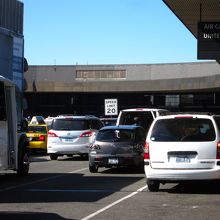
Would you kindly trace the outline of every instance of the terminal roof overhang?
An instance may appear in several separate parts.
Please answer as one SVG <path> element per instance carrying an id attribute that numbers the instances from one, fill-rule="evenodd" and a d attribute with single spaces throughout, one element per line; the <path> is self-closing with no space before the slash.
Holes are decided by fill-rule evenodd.
<path id="1" fill-rule="evenodd" d="M 218 0 L 162 0 L 178 18 L 194 36 L 197 38 L 197 26 L 198 22 L 202 21 L 206 21 L 220 22 L 220 1 Z M 220 63 L 220 60 L 218 60 L 218 63 Z"/>

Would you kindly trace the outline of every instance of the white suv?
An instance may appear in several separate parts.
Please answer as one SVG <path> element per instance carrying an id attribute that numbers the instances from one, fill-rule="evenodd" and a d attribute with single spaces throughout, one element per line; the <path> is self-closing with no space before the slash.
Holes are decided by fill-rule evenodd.
<path id="1" fill-rule="evenodd" d="M 201 114 L 175 114 L 177 115 L 160 116 L 155 119 L 150 128 L 147 136 L 145 145 L 144 162 L 145 173 L 149 191 L 158 191 L 160 183 L 185 181 L 192 180 L 220 180 L 220 135 L 219 131 L 220 127 L 220 116 Z"/>
<path id="2" fill-rule="evenodd" d="M 71 156 L 74 154 L 78 154 L 84 156 L 88 156 L 89 148 L 94 141 L 97 133 L 100 128 L 104 126 L 100 119 L 94 116 L 60 116 L 55 118 L 54 118 L 52 122 L 51 127 L 48 133 L 47 152 L 50 156 L 51 160 L 56 160 L 59 156 L 66 155 Z"/>

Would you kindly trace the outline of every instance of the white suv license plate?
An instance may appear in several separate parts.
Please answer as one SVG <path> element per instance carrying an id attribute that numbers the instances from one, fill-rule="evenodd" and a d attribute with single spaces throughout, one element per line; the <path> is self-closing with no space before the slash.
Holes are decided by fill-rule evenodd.
<path id="1" fill-rule="evenodd" d="M 190 158 L 186 157 L 176 157 L 176 163 L 190 163 Z"/>
<path id="2" fill-rule="evenodd" d="M 118 164 L 118 159 L 116 158 L 110 158 L 112 159 L 108 159 L 108 163 L 111 164 Z"/>
<path id="3" fill-rule="evenodd" d="M 169 160 L 170 163 L 190 163 L 191 161 L 189 157 L 185 156 L 172 156 L 174 157 L 170 157 Z"/>

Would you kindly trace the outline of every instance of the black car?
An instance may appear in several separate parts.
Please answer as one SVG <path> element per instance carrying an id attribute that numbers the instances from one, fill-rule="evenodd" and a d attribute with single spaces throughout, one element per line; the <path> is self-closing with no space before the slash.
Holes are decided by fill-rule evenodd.
<path id="1" fill-rule="evenodd" d="M 145 140 L 145 130 L 141 126 L 125 125 L 118 126 L 106 126 L 100 129 L 97 135 L 96 139 L 94 143 L 91 147 L 89 151 L 89 169 L 91 173 L 98 172 L 98 167 L 104 167 L 108 168 L 112 167 L 129 166 L 133 166 L 137 167 L 143 165 L 143 152 Z"/>

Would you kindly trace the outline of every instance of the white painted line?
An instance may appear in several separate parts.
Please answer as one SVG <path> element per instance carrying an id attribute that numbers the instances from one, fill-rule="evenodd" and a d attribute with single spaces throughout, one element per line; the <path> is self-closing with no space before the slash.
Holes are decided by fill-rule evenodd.
<path id="1" fill-rule="evenodd" d="M 35 181 L 22 184 L 18 185 L 5 188 L 4 190 L 10 190 L 18 188 L 25 186 L 26 186 L 37 183 L 42 182 L 53 179 L 61 177 L 67 175 L 71 173 L 76 173 L 89 169 L 87 168 L 82 168 L 82 169 L 71 171 L 64 174 L 61 174 L 46 178 L 40 179 Z"/>
<path id="2" fill-rule="evenodd" d="M 121 192 L 123 191 L 110 190 L 106 189 L 105 191 L 105 189 L 101 190 L 97 189 L 51 189 L 53 190 L 47 189 L 28 189 L 24 191 L 33 192 L 65 192 L 70 193 L 68 192 L 81 193 L 108 193 Z"/>
<path id="3" fill-rule="evenodd" d="M 77 173 L 88 169 L 88 166 L 87 168 L 83 168 L 81 169 L 68 172 L 67 174 L 72 173 Z"/>
<path id="4" fill-rule="evenodd" d="M 95 212 L 81 219 L 82 220 L 86 220 L 90 219 L 99 214 L 102 212 L 103 212 L 119 203 L 129 198 L 133 197 L 133 196 L 147 188 L 147 185 L 143 187 L 134 192 L 133 192 L 130 194 L 118 200 L 117 200 L 114 202 Z"/>

